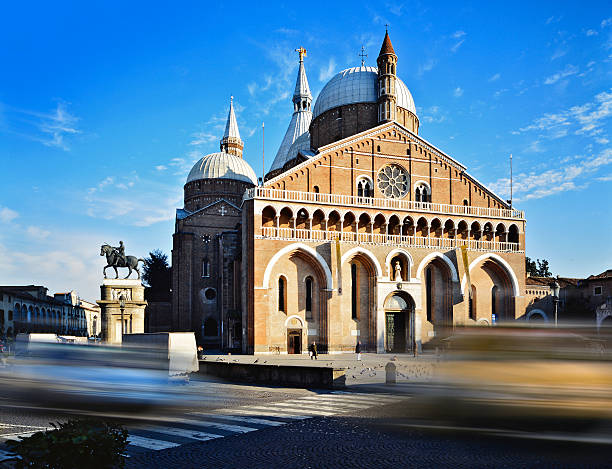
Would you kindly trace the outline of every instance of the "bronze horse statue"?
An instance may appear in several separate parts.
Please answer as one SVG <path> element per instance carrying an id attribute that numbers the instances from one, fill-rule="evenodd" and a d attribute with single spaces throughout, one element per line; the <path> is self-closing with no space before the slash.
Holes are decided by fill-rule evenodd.
<path id="1" fill-rule="evenodd" d="M 129 269 L 128 275 L 124 279 L 128 279 L 134 269 L 138 275 L 138 279 L 140 279 L 140 272 L 138 268 L 138 262 L 145 262 L 144 259 L 133 256 L 125 256 L 122 258 L 117 251 L 117 249 L 107 244 L 102 244 L 101 249 L 100 256 L 106 256 L 107 264 L 103 270 L 104 278 L 107 278 L 105 270 L 109 267 L 113 267 L 115 271 L 116 277 L 114 278 L 118 278 L 117 266 L 123 268 L 125 267 Z"/>

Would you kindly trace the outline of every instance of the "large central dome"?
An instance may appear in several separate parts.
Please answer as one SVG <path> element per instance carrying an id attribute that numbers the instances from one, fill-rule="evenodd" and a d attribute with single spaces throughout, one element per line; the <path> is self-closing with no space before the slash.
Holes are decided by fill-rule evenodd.
<path id="1" fill-rule="evenodd" d="M 322 90 L 316 100 L 313 112 L 313 119 L 330 109 L 347 104 L 360 103 L 377 103 L 378 71 L 376 67 L 366 66 L 360 67 L 355 67 L 344 70 L 332 77 Z M 397 77 L 396 84 L 397 105 L 407 110 L 416 115 L 416 111 L 414 101 L 410 92 L 404 83 Z"/>
<path id="2" fill-rule="evenodd" d="M 255 172 L 245 160 L 235 155 L 222 152 L 216 152 L 203 157 L 194 165 L 189 174 L 187 179 L 187 183 L 198 180 L 205 179 L 232 179 L 257 185 L 257 178 Z"/>

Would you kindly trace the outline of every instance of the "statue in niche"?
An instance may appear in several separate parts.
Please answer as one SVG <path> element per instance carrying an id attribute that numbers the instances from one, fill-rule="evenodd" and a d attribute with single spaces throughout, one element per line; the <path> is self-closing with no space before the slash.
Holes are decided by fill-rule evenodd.
<path id="1" fill-rule="evenodd" d="M 404 280 L 402 280 L 401 271 L 401 265 L 399 261 L 396 261 L 394 266 L 395 272 L 394 280 L 400 282 Z"/>

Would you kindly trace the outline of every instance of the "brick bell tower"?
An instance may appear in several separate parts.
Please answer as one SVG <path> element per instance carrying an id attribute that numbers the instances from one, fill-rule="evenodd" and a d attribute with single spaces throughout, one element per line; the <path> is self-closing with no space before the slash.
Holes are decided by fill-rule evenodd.
<path id="1" fill-rule="evenodd" d="M 377 61 L 378 69 L 378 122 L 381 123 L 392 121 L 396 119 L 396 107 L 397 103 L 396 88 L 396 71 L 397 57 L 392 46 L 387 30 L 382 45 Z"/>

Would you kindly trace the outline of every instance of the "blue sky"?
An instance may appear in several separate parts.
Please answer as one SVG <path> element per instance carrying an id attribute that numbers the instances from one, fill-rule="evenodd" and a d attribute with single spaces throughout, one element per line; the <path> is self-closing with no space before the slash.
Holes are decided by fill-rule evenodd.
<path id="1" fill-rule="evenodd" d="M 202 155 L 217 150 L 229 104 L 229 96 L 233 94 L 246 158 L 259 176 L 262 171 L 261 123 L 266 122 L 266 166 L 272 161 L 292 113 L 291 97 L 297 70 L 297 46 L 308 49 L 306 68 L 314 98 L 330 77 L 344 68 L 359 65 L 361 44 L 369 55 L 367 64 L 374 65 L 387 22 L 398 60 L 398 73 L 413 94 L 421 124 L 420 134 L 467 166 L 469 172 L 504 196 L 508 191 L 508 154 L 514 153 L 515 205 L 527 213 L 527 256 L 549 259 L 553 273 L 565 276 L 587 276 L 612 267 L 612 144 L 612 13 L 607 2 L 482 2 L 457 6 L 458 2 L 296 2 L 261 5 L 257 2 L 191 2 L 160 3 L 150 2 L 14 2 L 4 5 L 0 21 L 0 161 L 3 175 L 0 190 L 0 284 L 44 284 L 54 291 L 76 289 L 84 298 L 97 299 L 103 263 L 98 246 L 124 240 L 128 253 L 143 256 L 157 247 L 170 254 L 175 209 L 181 207 L 182 187 L 191 165 Z"/>

